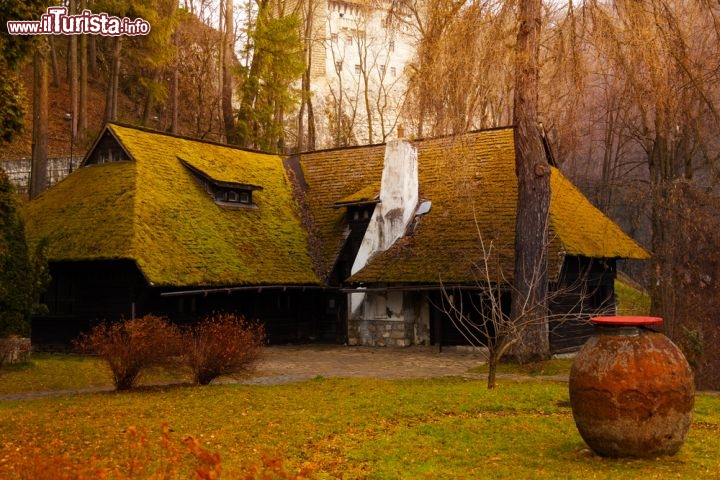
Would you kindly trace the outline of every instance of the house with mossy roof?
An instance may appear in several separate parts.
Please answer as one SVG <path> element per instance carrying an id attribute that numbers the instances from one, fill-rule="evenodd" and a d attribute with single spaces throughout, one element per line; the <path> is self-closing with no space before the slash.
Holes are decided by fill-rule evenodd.
<path id="1" fill-rule="evenodd" d="M 466 341 L 445 312 L 448 299 L 469 305 L 487 285 L 505 292 L 512 279 L 516 191 L 512 128 L 485 130 L 452 137 L 411 141 L 399 138 L 386 144 L 317 151 L 288 156 L 271 155 L 119 124 L 108 124 L 78 170 L 31 202 L 26 209 L 27 232 L 32 239 L 47 238 L 53 282 L 44 299 L 50 314 L 34 319 L 34 340 L 39 343 L 65 342 L 94 322 L 155 313 L 184 323 L 216 310 L 234 311 L 264 322 L 271 342 L 320 341 L 365 345 L 457 344 Z M 590 314 L 611 311 L 617 259 L 644 259 L 649 255 L 582 195 L 557 168 L 551 168 L 551 200 L 548 247 L 550 289 L 562 294 L 552 297 L 551 308 L 564 320 L 551 329 L 552 346 L 557 350 L 574 347 L 584 339 Z"/>

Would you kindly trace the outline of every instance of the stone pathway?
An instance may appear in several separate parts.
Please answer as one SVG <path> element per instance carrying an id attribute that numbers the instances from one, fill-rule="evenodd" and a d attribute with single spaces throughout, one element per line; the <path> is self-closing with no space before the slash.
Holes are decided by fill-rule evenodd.
<path id="1" fill-rule="evenodd" d="M 380 347 L 354 347 L 331 345 L 304 345 L 302 346 L 275 346 L 267 348 L 262 359 L 258 365 L 256 374 L 253 378 L 242 382 L 249 384 L 266 384 L 305 380 L 319 376 L 328 377 L 401 379 L 410 378 L 423 378 L 464 375 L 467 370 L 484 362 L 484 355 L 480 352 L 446 349 L 439 354 L 436 347 L 410 347 L 402 348 Z"/>

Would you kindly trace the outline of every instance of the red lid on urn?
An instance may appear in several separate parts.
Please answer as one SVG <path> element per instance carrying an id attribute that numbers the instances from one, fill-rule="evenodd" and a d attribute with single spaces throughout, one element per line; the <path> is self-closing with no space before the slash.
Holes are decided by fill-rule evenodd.
<path id="1" fill-rule="evenodd" d="M 663 321 L 662 317 L 639 316 L 604 316 L 602 317 L 594 317 L 590 320 L 595 324 L 599 325 L 618 326 L 635 326 L 660 325 Z"/>

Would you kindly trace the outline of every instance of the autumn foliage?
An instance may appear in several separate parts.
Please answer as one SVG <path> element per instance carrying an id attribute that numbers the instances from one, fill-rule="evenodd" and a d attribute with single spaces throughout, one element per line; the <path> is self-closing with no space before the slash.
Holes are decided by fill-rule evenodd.
<path id="1" fill-rule="evenodd" d="M 76 343 L 81 350 L 96 354 L 107 362 L 113 376 L 113 382 L 117 390 L 128 390 L 134 387 L 144 370 L 152 367 L 177 368 L 191 368 L 195 384 L 207 385 L 219 376 L 240 374 L 250 371 L 259 357 L 266 338 L 263 324 L 247 321 L 244 317 L 225 313 L 215 313 L 206 317 L 198 323 L 181 329 L 166 318 L 152 315 L 114 323 L 102 323 L 94 327 L 89 333 L 81 335 Z"/>
<path id="2" fill-rule="evenodd" d="M 219 376 L 241 374 L 252 369 L 261 352 L 266 337 L 263 325 L 259 323 L 247 321 L 244 317 L 225 313 L 216 313 L 207 317 L 197 324 L 187 329 L 183 334 L 187 362 L 192 370 L 195 383 L 205 386 Z"/>
<path id="3" fill-rule="evenodd" d="M 125 430 L 123 438 L 118 446 L 118 455 L 109 463 L 94 457 L 84 459 L 71 457 L 67 455 L 47 455 L 40 446 L 27 450 L 17 450 L 11 458 L 5 458 L 8 478 L 31 480 L 42 478 L 57 480 L 136 480 L 145 479 L 161 480 L 180 479 L 211 480 L 225 478 L 244 480 L 300 480 L 313 478 L 313 469 L 307 465 L 297 472 L 288 471 L 282 459 L 274 455 L 264 454 L 259 461 L 250 460 L 237 471 L 223 471 L 220 454 L 208 450 L 198 439 L 191 436 L 179 440 L 168 425 L 163 424 L 159 441 L 153 439 L 146 430 L 131 426 Z"/>
<path id="4" fill-rule="evenodd" d="M 151 315 L 146 316 L 115 323 L 102 323 L 94 327 L 89 333 L 81 335 L 77 343 L 82 350 L 95 353 L 107 362 L 113 376 L 113 382 L 117 390 L 128 390 L 134 386 L 142 372 L 148 368 L 159 366 L 169 366 L 175 362 L 183 341 L 179 328 L 165 318 Z"/>

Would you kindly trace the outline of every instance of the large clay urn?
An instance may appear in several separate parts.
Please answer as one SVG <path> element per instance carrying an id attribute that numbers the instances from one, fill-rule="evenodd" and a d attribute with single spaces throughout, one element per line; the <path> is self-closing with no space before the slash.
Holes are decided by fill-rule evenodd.
<path id="1" fill-rule="evenodd" d="M 592 319 L 595 325 L 595 333 L 578 352 L 571 369 L 569 383 L 570 400 L 574 419 L 580 434 L 589 447 L 599 455 L 617 457 L 651 457 L 675 454 L 684 442 L 691 424 L 694 401 L 694 380 L 689 364 L 677 346 L 664 335 L 650 328 L 663 322 L 658 317 L 598 317 Z"/>

